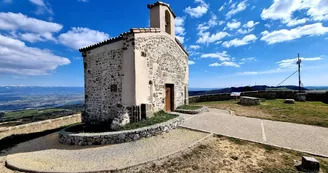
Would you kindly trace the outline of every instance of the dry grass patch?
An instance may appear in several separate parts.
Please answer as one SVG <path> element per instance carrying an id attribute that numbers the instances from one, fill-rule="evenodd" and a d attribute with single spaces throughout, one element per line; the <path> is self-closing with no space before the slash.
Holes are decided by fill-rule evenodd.
<path id="1" fill-rule="evenodd" d="M 169 172 L 182 172 L 186 173 L 193 172 L 232 172 L 239 173 L 237 172 L 272 173 L 298 172 L 297 171 L 294 166 L 295 165 L 294 160 L 300 160 L 302 156 L 307 154 L 276 148 L 269 146 L 244 141 L 232 138 L 222 137 L 215 137 L 209 138 L 196 147 L 184 153 L 169 157 L 164 159 L 128 169 L 120 172 L 142 172 L 146 173 Z M 322 166 L 321 168 L 321 172 L 325 172 L 328 164 L 328 159 L 316 157 L 320 162 Z"/>
<path id="2" fill-rule="evenodd" d="M 295 104 L 285 104 L 283 99 L 277 99 L 275 100 L 267 100 L 260 105 L 256 106 L 245 106 L 238 104 L 238 101 L 226 101 L 204 102 L 194 104 L 196 105 L 203 105 L 208 107 L 229 110 L 233 110 L 235 114 L 239 116 L 243 116 L 259 118 L 281 121 L 297 123 L 313 125 L 328 127 L 328 104 L 320 102 L 295 102 Z"/>

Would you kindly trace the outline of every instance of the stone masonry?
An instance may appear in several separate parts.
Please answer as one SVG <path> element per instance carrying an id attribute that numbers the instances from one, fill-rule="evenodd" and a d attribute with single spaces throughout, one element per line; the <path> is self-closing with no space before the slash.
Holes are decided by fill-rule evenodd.
<path id="1" fill-rule="evenodd" d="M 169 5 L 162 2 L 157 2 L 147 6 L 150 10 L 150 22 L 151 28 L 133 28 L 129 31 L 99 43 L 78 50 L 82 53 L 84 60 L 85 92 L 85 103 L 86 107 L 85 111 L 82 115 L 82 122 L 89 124 L 107 124 L 116 129 L 130 122 L 141 120 L 152 116 L 153 112 L 159 111 L 169 107 L 173 110 L 180 105 L 188 104 L 188 54 L 175 36 L 174 27 L 174 18 L 176 17 Z M 166 86 L 170 86 L 170 96 L 166 92 Z"/>
<path id="2" fill-rule="evenodd" d="M 164 108 L 165 90 L 165 81 L 171 81 L 172 84 L 174 84 L 174 101 L 177 106 L 185 104 L 185 99 L 188 98 L 188 93 L 184 91 L 184 87 L 188 87 L 188 83 L 184 83 L 184 79 L 187 75 L 188 59 L 187 55 L 181 50 L 177 47 L 177 43 L 169 37 L 165 36 L 150 36 L 136 39 L 136 43 L 135 48 L 140 51 L 145 53 L 145 56 L 147 56 L 147 66 L 149 71 L 149 75 L 148 77 L 149 81 L 153 81 L 153 85 L 149 85 L 150 95 L 148 98 L 149 103 L 152 103 L 155 112 Z"/>

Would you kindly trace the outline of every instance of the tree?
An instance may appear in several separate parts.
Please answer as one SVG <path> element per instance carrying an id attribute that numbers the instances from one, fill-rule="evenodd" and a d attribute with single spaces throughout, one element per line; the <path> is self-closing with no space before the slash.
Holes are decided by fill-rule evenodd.
<path id="1" fill-rule="evenodd" d="M 5 113 L 4 112 L 0 112 L 0 118 L 1 118 L 5 117 Z"/>

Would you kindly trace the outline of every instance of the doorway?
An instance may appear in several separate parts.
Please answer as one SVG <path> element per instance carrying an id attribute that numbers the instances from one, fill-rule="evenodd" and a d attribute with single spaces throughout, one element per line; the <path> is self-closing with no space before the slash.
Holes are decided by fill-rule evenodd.
<path id="1" fill-rule="evenodd" d="M 168 112 L 170 112 L 174 110 L 174 85 L 172 84 L 166 84 L 165 87 L 165 94 L 166 92 L 165 101 L 165 110 Z"/>

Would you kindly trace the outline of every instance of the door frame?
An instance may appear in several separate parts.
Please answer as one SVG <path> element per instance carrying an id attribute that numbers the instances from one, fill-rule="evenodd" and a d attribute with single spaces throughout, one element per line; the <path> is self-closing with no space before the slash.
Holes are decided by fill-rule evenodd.
<path id="1" fill-rule="evenodd" d="M 174 84 L 165 84 L 165 103 L 164 101 L 165 105 L 165 111 L 168 111 L 168 113 L 170 111 L 174 111 Z M 167 109 L 166 108 L 167 105 L 166 100 L 167 99 L 166 90 L 168 88 L 170 88 L 170 110 L 169 111 Z"/>

